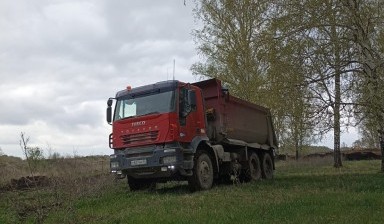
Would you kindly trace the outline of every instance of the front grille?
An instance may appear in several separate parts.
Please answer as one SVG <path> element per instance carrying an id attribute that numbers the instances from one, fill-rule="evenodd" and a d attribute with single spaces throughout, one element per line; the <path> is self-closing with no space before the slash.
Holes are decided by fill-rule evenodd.
<path id="1" fill-rule="evenodd" d="M 156 140 L 158 137 L 158 131 L 152 131 L 148 132 L 134 134 L 131 134 L 123 135 L 120 137 L 122 141 L 125 145 L 136 143 L 138 142 L 143 143 L 148 143 L 156 141 Z"/>
<path id="2" fill-rule="evenodd" d="M 153 155 L 153 152 L 144 152 L 142 153 L 134 153 L 126 154 L 125 157 L 127 158 L 142 157 L 149 157 Z"/>

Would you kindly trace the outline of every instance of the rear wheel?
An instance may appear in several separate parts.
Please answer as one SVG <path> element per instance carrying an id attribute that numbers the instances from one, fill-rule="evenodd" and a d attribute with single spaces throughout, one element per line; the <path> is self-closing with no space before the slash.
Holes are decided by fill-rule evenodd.
<path id="1" fill-rule="evenodd" d="M 262 165 L 262 177 L 266 179 L 273 179 L 273 162 L 270 154 L 269 153 L 265 153 L 263 154 Z"/>
<path id="2" fill-rule="evenodd" d="M 138 179 L 131 177 L 127 177 L 128 179 L 128 184 L 130 188 L 131 191 L 145 190 L 146 189 L 154 188 L 156 183 L 149 179 Z"/>
<path id="3" fill-rule="evenodd" d="M 188 180 L 190 189 L 193 191 L 204 190 L 210 189 L 212 187 L 213 181 L 213 170 L 212 161 L 210 157 L 207 152 L 203 151 L 198 151 L 195 155 L 193 174 Z"/>
<path id="4" fill-rule="evenodd" d="M 243 178 L 242 178 L 245 182 L 256 181 L 261 179 L 262 175 L 261 170 L 261 166 L 260 161 L 258 156 L 255 152 L 251 152 L 247 163 L 244 170 L 243 171 Z"/>

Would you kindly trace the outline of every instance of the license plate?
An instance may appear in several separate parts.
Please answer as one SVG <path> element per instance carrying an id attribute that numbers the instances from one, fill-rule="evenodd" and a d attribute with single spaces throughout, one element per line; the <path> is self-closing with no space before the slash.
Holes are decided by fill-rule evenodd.
<path id="1" fill-rule="evenodd" d="M 138 160 L 132 160 L 131 162 L 131 166 L 143 165 L 147 164 L 147 160 L 145 159 L 142 159 Z"/>

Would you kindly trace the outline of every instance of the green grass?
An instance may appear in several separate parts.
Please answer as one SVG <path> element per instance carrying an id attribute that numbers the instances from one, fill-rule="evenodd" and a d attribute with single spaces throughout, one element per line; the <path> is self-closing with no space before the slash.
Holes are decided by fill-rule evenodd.
<path id="1" fill-rule="evenodd" d="M 211 190 L 202 192 L 190 193 L 185 183 L 160 184 L 154 191 L 130 192 L 127 188 L 125 179 L 116 183 L 111 182 L 108 186 L 69 201 L 57 208 L 51 209 L 44 218 L 44 223 L 312 223 L 384 223 L 384 174 L 378 172 L 380 165 L 380 161 L 364 161 L 344 162 L 343 167 L 339 169 L 332 168 L 332 161 L 322 160 L 311 160 L 300 162 L 278 162 L 274 180 L 238 185 L 222 185 L 216 186 Z M 20 221 L 16 212 L 0 202 L 0 223 L 12 223 Z M 37 218 L 32 215 L 21 221 L 35 222 Z M 28 192 L 24 192 L 24 197 L 28 197 Z"/>

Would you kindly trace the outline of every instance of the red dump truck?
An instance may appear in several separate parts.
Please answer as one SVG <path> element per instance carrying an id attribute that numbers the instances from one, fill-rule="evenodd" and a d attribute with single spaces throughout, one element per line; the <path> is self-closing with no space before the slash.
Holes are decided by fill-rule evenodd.
<path id="1" fill-rule="evenodd" d="M 109 146 L 115 151 L 110 157 L 110 164 L 111 172 L 116 174 L 120 178 L 127 178 L 130 189 L 135 190 L 143 189 L 152 186 L 157 182 L 165 182 L 171 180 L 187 180 L 192 191 L 210 189 L 214 181 L 227 180 L 248 182 L 263 178 L 271 180 L 275 168 L 274 161 L 274 153 L 278 146 L 269 109 L 245 101 L 230 95 L 228 89 L 224 88 L 220 80 L 211 79 L 191 84 L 174 80 L 161 82 L 135 88 L 128 87 L 118 92 L 115 98 L 110 98 L 107 103 L 107 122 L 112 125 L 112 132 L 109 137 Z M 114 112 L 112 115 L 112 105 L 114 105 Z"/>

